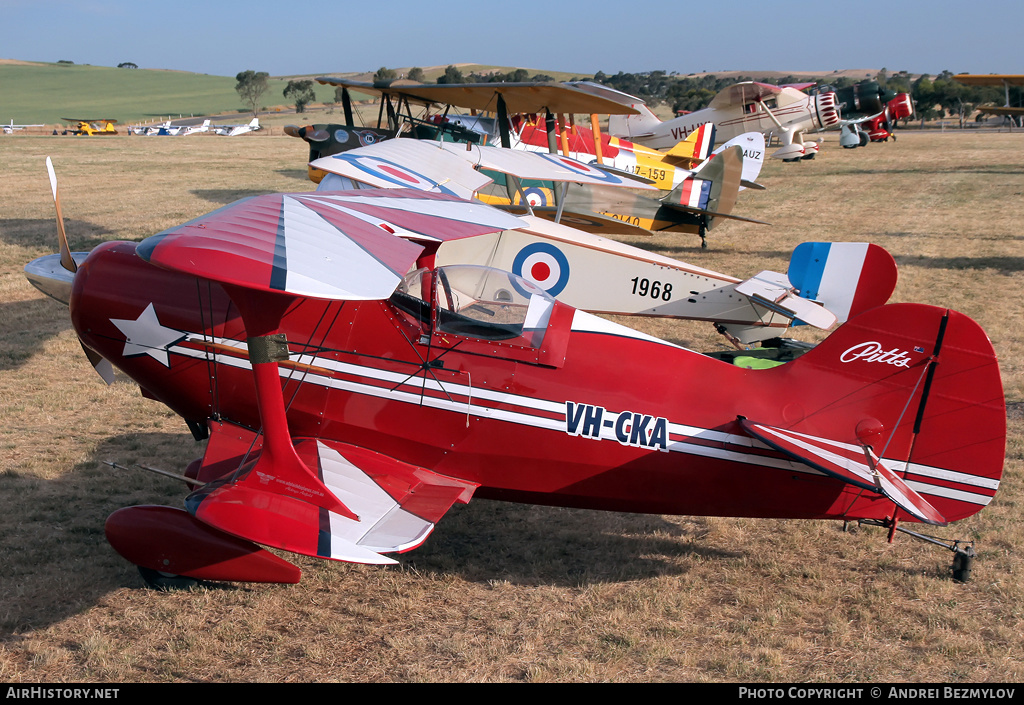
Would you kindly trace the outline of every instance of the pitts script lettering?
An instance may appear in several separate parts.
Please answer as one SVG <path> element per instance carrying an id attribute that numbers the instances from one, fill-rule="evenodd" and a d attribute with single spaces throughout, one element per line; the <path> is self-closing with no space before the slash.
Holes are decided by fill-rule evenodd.
<path id="1" fill-rule="evenodd" d="M 882 345 L 874 340 L 856 345 L 846 350 L 840 357 L 840 361 L 846 363 L 858 360 L 883 363 L 906 368 L 910 367 L 911 360 L 908 353 L 895 348 L 884 352 Z"/>
<path id="2" fill-rule="evenodd" d="M 566 432 L 570 435 L 600 440 L 604 437 L 613 438 L 625 446 L 642 447 L 667 451 L 668 429 L 668 422 L 666 418 L 658 417 L 626 411 L 615 414 L 599 406 L 566 402 Z M 607 436 L 602 435 L 607 428 Z"/>

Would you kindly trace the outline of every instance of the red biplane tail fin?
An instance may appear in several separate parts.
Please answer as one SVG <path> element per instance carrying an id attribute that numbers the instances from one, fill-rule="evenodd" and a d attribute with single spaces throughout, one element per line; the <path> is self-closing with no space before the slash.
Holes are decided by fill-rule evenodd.
<path id="1" fill-rule="evenodd" d="M 953 521 L 972 515 L 990 502 L 999 486 L 1005 456 L 1006 410 L 998 363 L 990 341 L 980 326 L 964 314 L 942 308 L 918 304 L 894 304 L 871 309 L 845 323 L 824 341 L 792 363 L 773 369 L 771 395 L 794 400 L 783 415 L 794 420 L 782 430 L 764 426 L 750 434 L 765 440 L 774 433 L 774 444 L 790 446 L 783 451 L 830 475 L 836 466 L 856 462 L 865 474 L 861 482 L 848 481 L 870 491 L 853 499 L 842 515 L 852 518 L 884 518 L 892 513 L 892 504 L 878 505 L 880 497 L 888 497 L 918 520 L 934 522 Z"/>

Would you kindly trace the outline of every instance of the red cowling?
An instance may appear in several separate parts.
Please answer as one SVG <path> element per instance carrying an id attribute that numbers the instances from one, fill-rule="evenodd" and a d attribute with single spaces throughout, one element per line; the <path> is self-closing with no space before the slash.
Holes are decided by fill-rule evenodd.
<path id="1" fill-rule="evenodd" d="M 221 532 L 197 520 L 186 511 L 170 507 L 149 505 L 123 508 L 114 512 L 106 519 L 105 530 L 107 540 L 121 556 L 139 566 L 163 572 L 205 580 L 297 584 L 302 576 L 299 568 L 253 543 Z"/>

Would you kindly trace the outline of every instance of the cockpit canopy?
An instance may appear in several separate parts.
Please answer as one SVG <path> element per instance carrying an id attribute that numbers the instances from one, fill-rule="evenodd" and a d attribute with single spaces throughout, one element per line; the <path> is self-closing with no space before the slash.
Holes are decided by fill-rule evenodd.
<path id="1" fill-rule="evenodd" d="M 453 334 L 484 341 L 502 341 L 518 346 L 537 348 L 541 345 L 556 301 L 535 284 L 508 272 L 488 267 L 472 265 L 451 265 L 432 269 L 420 268 L 406 275 L 391 299 L 392 303 L 416 319 L 430 331 Z"/>

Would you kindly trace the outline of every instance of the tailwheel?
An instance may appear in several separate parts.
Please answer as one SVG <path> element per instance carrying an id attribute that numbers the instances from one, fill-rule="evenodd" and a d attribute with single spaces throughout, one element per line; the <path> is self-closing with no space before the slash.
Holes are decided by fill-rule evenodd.
<path id="1" fill-rule="evenodd" d="M 137 566 L 139 572 L 142 578 L 148 587 L 155 590 L 167 592 L 182 590 L 189 590 L 193 589 L 199 585 L 199 581 L 194 578 L 164 572 L 155 570 L 141 566 Z"/>
<path id="2" fill-rule="evenodd" d="M 952 576 L 955 581 L 965 583 L 969 581 L 973 566 L 974 559 L 976 555 L 973 546 L 969 545 L 959 549 L 955 553 L 952 565 Z"/>

